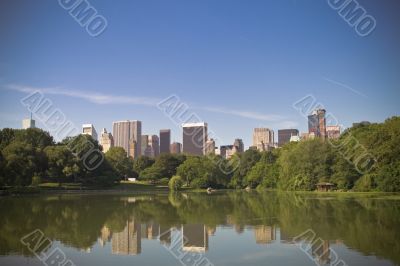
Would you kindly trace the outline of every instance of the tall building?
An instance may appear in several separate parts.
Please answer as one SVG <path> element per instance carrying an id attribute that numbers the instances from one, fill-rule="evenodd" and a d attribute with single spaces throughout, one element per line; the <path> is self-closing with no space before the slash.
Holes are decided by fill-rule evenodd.
<path id="1" fill-rule="evenodd" d="M 159 137 L 156 135 L 151 135 L 153 136 L 149 136 L 148 141 L 148 146 L 150 146 L 152 151 L 153 156 L 151 157 L 155 157 L 159 156 L 160 152 L 160 148 Z"/>
<path id="2" fill-rule="evenodd" d="M 141 143 L 141 127 L 142 129 L 141 121 L 133 121 L 128 120 L 124 121 L 113 122 L 113 130 L 114 144 L 116 147 L 120 147 L 124 148 L 127 153 L 127 155 L 132 157 L 137 156 L 141 154 L 141 145 L 136 145 L 136 150 L 132 153 L 129 148 L 130 142 L 132 140 L 136 141 L 136 143 Z"/>
<path id="3" fill-rule="evenodd" d="M 141 155 L 147 156 L 146 155 L 146 150 L 148 146 L 148 141 L 149 135 L 141 135 Z"/>
<path id="4" fill-rule="evenodd" d="M 182 226 L 182 235 L 183 235 L 182 239 L 183 251 L 199 253 L 203 253 L 207 251 L 208 249 L 208 236 L 206 228 L 203 224 L 186 224 Z"/>
<path id="5" fill-rule="evenodd" d="M 237 152 L 241 153 L 244 152 L 244 144 L 242 139 L 235 139 L 235 140 L 233 145 L 237 147 Z"/>
<path id="6" fill-rule="evenodd" d="M 162 244 L 166 245 L 170 245 L 171 243 L 172 234 L 171 233 L 171 228 L 168 226 L 162 225 L 161 223 L 160 228 L 160 235 L 159 239 L 161 243 Z"/>
<path id="7" fill-rule="evenodd" d="M 332 139 L 339 139 L 341 133 L 340 130 L 340 126 L 327 126 L 326 128 L 327 138 Z"/>
<path id="8" fill-rule="evenodd" d="M 136 255 L 141 253 L 141 225 L 134 221 L 127 221 L 127 224 L 122 232 L 113 233 L 111 243 L 112 241 L 112 254 L 123 255 Z"/>
<path id="9" fill-rule="evenodd" d="M 267 128 L 255 128 L 253 132 L 253 146 L 257 148 L 260 151 L 264 151 L 268 150 L 272 147 L 274 147 L 274 131 Z"/>
<path id="10" fill-rule="evenodd" d="M 86 134 L 92 136 L 92 137 L 94 140 L 98 140 L 97 132 L 96 131 L 93 125 L 91 124 L 83 124 L 82 127 L 82 134 Z"/>
<path id="11" fill-rule="evenodd" d="M 205 152 L 207 137 L 207 133 L 208 127 L 207 123 L 201 122 L 199 123 L 187 123 L 182 125 L 183 129 L 183 152 L 188 154 L 195 155 L 204 155 L 206 151 Z"/>
<path id="12" fill-rule="evenodd" d="M 299 136 L 299 130 L 295 129 L 280 129 L 282 130 L 278 130 L 278 146 L 281 147 L 287 143 L 290 142 L 291 137 L 294 136 Z"/>
<path id="13" fill-rule="evenodd" d="M 110 242 L 112 237 L 111 236 L 111 229 L 104 225 L 103 226 L 101 230 L 101 237 L 99 238 L 98 239 L 99 244 L 104 247 L 108 241 L 109 242 Z"/>
<path id="14" fill-rule="evenodd" d="M 170 150 L 172 154 L 180 154 L 182 151 L 182 144 L 177 142 L 173 142 L 170 146 Z"/>
<path id="15" fill-rule="evenodd" d="M 224 146 L 220 146 L 220 156 L 226 159 L 230 159 L 232 156 L 238 152 L 238 150 L 237 146 L 233 145 L 222 145 Z"/>
<path id="16" fill-rule="evenodd" d="M 128 153 L 130 157 L 135 158 L 139 157 L 140 155 L 138 153 L 138 145 L 136 141 L 132 139 L 130 139 L 129 142 L 129 151 Z"/>
<path id="17" fill-rule="evenodd" d="M 159 136 L 160 142 L 160 154 L 165 153 L 170 153 L 171 132 L 170 130 L 171 129 L 161 129 L 160 132 Z"/>
<path id="18" fill-rule="evenodd" d="M 32 116 L 31 118 L 25 119 L 22 120 L 22 129 L 35 128 L 35 120 L 32 119 Z"/>
<path id="19" fill-rule="evenodd" d="M 273 226 L 259 225 L 254 228 L 254 232 L 257 245 L 258 244 L 266 244 L 270 243 L 275 240 L 276 240 L 276 230 L 275 226 Z"/>
<path id="20" fill-rule="evenodd" d="M 215 154 L 215 143 L 214 139 L 209 139 L 208 141 L 207 139 L 206 145 L 206 149 L 205 154 L 209 155 L 210 154 Z"/>
<path id="21" fill-rule="evenodd" d="M 314 110 L 312 114 L 308 116 L 308 125 L 309 133 L 314 133 L 315 136 L 324 139 L 326 138 L 326 117 L 325 119 L 326 110 L 324 109 L 316 109 L 318 110 Z"/>
<path id="22" fill-rule="evenodd" d="M 106 153 L 110 148 L 114 146 L 114 140 L 112 134 L 107 132 L 106 128 L 103 128 L 100 139 L 100 144 L 103 148 L 103 152 Z"/>

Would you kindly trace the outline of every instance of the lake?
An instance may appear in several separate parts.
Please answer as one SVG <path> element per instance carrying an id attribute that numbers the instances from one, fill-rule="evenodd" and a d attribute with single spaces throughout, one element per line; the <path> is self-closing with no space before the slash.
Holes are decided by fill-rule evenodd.
<path id="1" fill-rule="evenodd" d="M 301 265 L 400 265 L 400 201 L 394 196 L 383 196 L 379 194 L 357 195 L 353 194 L 327 195 L 309 193 L 257 192 L 233 192 L 203 193 L 155 194 L 147 193 L 142 195 L 116 194 L 89 194 L 85 195 L 55 194 L 0 198 L 0 265 L 58 265 L 60 261 L 67 265 L 189 265 Z"/>

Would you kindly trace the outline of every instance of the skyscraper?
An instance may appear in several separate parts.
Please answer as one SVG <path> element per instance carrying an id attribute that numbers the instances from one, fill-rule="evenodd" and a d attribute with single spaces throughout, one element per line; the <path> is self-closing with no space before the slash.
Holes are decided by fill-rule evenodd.
<path id="1" fill-rule="evenodd" d="M 207 251 L 208 249 L 208 235 L 206 229 L 206 227 L 202 224 L 184 224 L 186 225 L 182 225 L 182 236 L 183 234 L 182 240 L 183 248 L 182 246 L 183 251 L 198 253 L 203 253 Z"/>
<path id="2" fill-rule="evenodd" d="M 148 146 L 150 146 L 152 151 L 152 157 L 156 157 L 159 156 L 160 152 L 159 137 L 156 135 L 151 135 L 153 136 L 149 136 L 148 141 Z"/>
<path id="3" fill-rule="evenodd" d="M 270 243 L 275 240 L 276 240 L 276 230 L 275 226 L 258 225 L 260 226 L 255 226 L 254 231 L 255 236 L 257 245 L 258 244 L 266 244 Z"/>
<path id="4" fill-rule="evenodd" d="M 206 149 L 205 154 L 209 155 L 210 154 L 215 154 L 215 143 L 214 139 L 209 139 L 208 141 L 207 139 L 206 145 Z"/>
<path id="5" fill-rule="evenodd" d="M 274 131 L 267 128 L 254 128 L 253 135 L 253 146 L 257 148 L 258 150 L 263 151 L 269 150 L 270 148 L 274 146 Z"/>
<path id="6" fill-rule="evenodd" d="M 31 119 L 27 118 L 29 119 L 23 119 L 22 122 L 22 129 L 35 128 L 35 120 Z"/>
<path id="7" fill-rule="evenodd" d="M 92 136 L 92 137 L 94 140 L 98 140 L 97 132 L 96 131 L 93 125 L 91 124 L 83 124 L 82 127 L 82 134 L 86 134 Z"/>
<path id="8" fill-rule="evenodd" d="M 149 135 L 141 135 L 141 155 L 147 156 L 146 154 L 146 150 L 148 146 L 148 141 Z"/>
<path id="9" fill-rule="evenodd" d="M 31 112 L 31 117 L 26 119 L 23 119 L 22 122 L 22 129 L 35 128 L 35 120 L 32 119 L 32 114 Z"/>
<path id="10" fill-rule="evenodd" d="M 112 134 L 107 132 L 106 128 L 103 128 L 100 139 L 100 146 L 101 144 L 103 148 L 103 152 L 106 153 L 110 148 L 114 146 L 114 140 Z"/>
<path id="11" fill-rule="evenodd" d="M 239 151 L 237 146 L 233 145 L 222 145 L 224 146 L 220 146 L 220 156 L 226 159 L 229 159 L 235 154 Z"/>
<path id="12" fill-rule="evenodd" d="M 340 126 L 327 126 L 326 128 L 327 138 L 332 139 L 337 139 L 339 138 L 341 133 L 340 130 Z"/>
<path id="13" fill-rule="evenodd" d="M 235 139 L 235 140 L 233 145 L 237 147 L 237 152 L 241 153 L 244 152 L 244 144 L 242 139 Z"/>
<path id="14" fill-rule="evenodd" d="M 112 234 L 112 254 L 123 255 L 136 255 L 141 253 L 141 225 L 135 221 L 127 221 L 125 228 L 122 232 L 116 232 Z"/>
<path id="15" fill-rule="evenodd" d="M 132 157 L 137 156 L 141 153 L 141 145 L 136 145 L 136 150 L 134 153 L 130 152 L 129 145 L 130 140 L 136 141 L 136 144 L 141 142 L 141 121 L 133 121 L 128 120 L 124 121 L 113 122 L 113 130 L 114 144 L 116 147 L 120 147 L 124 148 L 127 153 L 127 155 Z"/>
<path id="16" fill-rule="evenodd" d="M 324 139 L 326 138 L 326 117 L 325 119 L 326 110 L 324 109 L 316 109 L 318 110 L 314 110 L 312 114 L 308 116 L 308 125 L 309 133 L 314 133 L 315 136 Z"/>
<path id="17" fill-rule="evenodd" d="M 207 133 L 208 127 L 207 123 L 201 122 L 199 123 L 187 123 L 182 125 L 183 129 L 183 152 L 188 154 L 195 155 L 204 155 L 206 151 L 205 152 L 207 137 Z"/>
<path id="18" fill-rule="evenodd" d="M 290 142 L 291 137 L 294 136 L 299 136 L 299 130 L 295 129 L 280 129 L 282 130 L 278 130 L 278 143 L 279 147 L 281 147 L 287 143 Z"/>
<path id="19" fill-rule="evenodd" d="M 173 142 L 170 147 L 170 150 L 172 154 L 180 154 L 182 151 L 182 144 L 177 142 Z"/>
<path id="20" fill-rule="evenodd" d="M 160 132 L 160 154 L 165 153 L 170 153 L 170 149 L 171 133 L 170 129 L 161 129 Z"/>

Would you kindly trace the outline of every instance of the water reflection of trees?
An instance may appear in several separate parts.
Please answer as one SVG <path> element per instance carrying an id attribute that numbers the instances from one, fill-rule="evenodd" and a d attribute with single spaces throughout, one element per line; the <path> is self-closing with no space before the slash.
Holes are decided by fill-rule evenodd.
<path id="1" fill-rule="evenodd" d="M 275 228 L 279 226 L 281 238 L 288 241 L 308 229 L 313 229 L 317 236 L 326 241 L 340 240 L 346 245 L 367 255 L 373 254 L 400 263 L 400 246 L 399 237 L 400 201 L 376 199 L 366 197 L 348 198 L 313 198 L 306 195 L 291 193 L 259 193 L 233 192 L 231 193 L 201 194 L 195 193 L 125 197 L 107 195 L 97 196 L 76 196 L 68 195 L 13 198 L 3 198 L 0 202 L 0 255 L 15 254 L 32 255 L 20 243 L 20 238 L 36 229 L 40 229 L 52 240 L 59 240 L 65 245 L 79 249 L 88 250 L 100 239 L 104 242 L 111 241 L 111 234 L 117 234 L 127 230 L 127 234 L 131 234 L 131 239 L 144 238 L 151 232 L 153 239 L 171 227 L 182 228 L 182 224 L 203 224 L 207 234 L 213 234 L 216 227 L 221 225 L 234 227 L 238 233 L 248 226 L 253 229 L 256 243 L 265 244 L 275 239 Z M 140 253 L 140 245 L 135 248 L 131 253 Z M 163 241 L 167 244 L 169 240 L 167 236 Z"/>

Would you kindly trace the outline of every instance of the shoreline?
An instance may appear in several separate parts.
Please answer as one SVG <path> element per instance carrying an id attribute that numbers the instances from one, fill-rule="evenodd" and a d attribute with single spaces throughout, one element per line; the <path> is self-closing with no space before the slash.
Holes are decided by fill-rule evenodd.
<path id="1" fill-rule="evenodd" d="M 110 195 L 124 195 L 131 194 L 129 195 L 156 194 L 166 194 L 170 193 L 169 187 L 163 187 L 149 186 L 145 188 L 128 188 L 124 187 L 104 188 L 67 189 L 61 188 L 56 189 L 50 188 L 27 187 L 25 188 L 12 188 L 0 190 L 0 198 L 9 196 L 14 197 L 30 195 L 53 195 L 57 194 L 62 195 L 93 195 L 97 194 Z M 400 200 L 400 192 L 377 192 L 379 191 L 369 192 L 343 191 L 317 192 L 319 191 L 294 191 L 272 190 L 255 190 L 255 189 L 247 191 L 246 189 L 217 189 L 210 193 L 208 193 L 206 189 L 200 189 L 184 188 L 176 193 L 202 193 L 215 194 L 228 192 L 267 193 L 286 193 L 302 195 L 306 195 L 320 197 L 350 197 L 354 196 L 373 197 L 377 197 L 382 196 L 386 199 L 396 199 Z"/>

